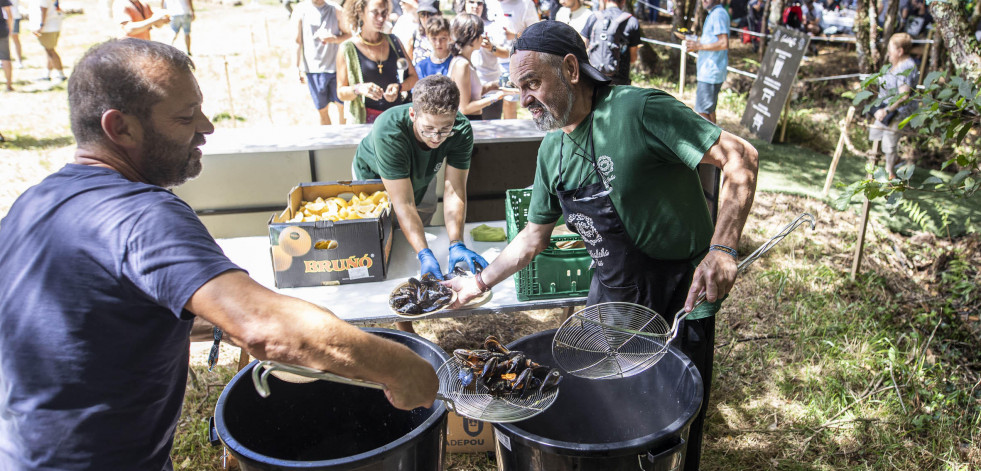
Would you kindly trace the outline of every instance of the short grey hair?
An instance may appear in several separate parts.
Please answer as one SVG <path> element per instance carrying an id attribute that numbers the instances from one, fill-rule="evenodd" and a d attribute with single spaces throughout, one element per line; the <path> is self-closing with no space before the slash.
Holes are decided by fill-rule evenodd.
<path id="1" fill-rule="evenodd" d="M 176 48 L 162 43 L 131 38 L 109 40 L 90 48 L 77 63 L 68 81 L 68 94 L 71 128 L 77 144 L 97 142 L 104 138 L 101 120 L 106 111 L 113 109 L 132 115 L 143 121 L 148 120 L 152 106 L 163 100 L 163 90 L 160 77 L 166 72 L 192 72 L 195 66 L 188 56 Z"/>

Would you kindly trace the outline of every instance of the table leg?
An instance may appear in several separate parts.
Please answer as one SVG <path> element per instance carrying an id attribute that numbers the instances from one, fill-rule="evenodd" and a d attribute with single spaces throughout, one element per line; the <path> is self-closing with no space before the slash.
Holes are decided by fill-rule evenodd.
<path id="1" fill-rule="evenodd" d="M 250 356 L 248 352 L 244 348 L 240 348 L 240 355 L 238 365 L 238 369 L 239 371 L 243 369 L 248 365 L 250 360 Z"/>

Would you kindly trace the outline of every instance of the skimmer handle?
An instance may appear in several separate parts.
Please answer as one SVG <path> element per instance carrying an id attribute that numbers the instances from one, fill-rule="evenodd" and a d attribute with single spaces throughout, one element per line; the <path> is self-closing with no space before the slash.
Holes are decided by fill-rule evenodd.
<path id="1" fill-rule="evenodd" d="M 771 238 L 748 256 L 743 259 L 737 266 L 737 276 L 746 270 L 749 266 L 797 228 L 805 223 L 809 223 L 812 230 L 815 228 L 816 224 L 812 215 L 808 213 L 802 213 L 800 216 L 780 230 L 780 232 Z M 686 318 L 696 308 L 705 301 L 705 294 L 701 293 L 694 303 L 692 311 L 685 313 L 684 307 L 676 313 L 672 327 L 673 332 L 668 342 L 674 339 L 677 335 L 677 328 L 680 321 Z"/>
<path id="2" fill-rule="evenodd" d="M 265 360 L 258 363 L 252 370 L 252 378 L 257 393 L 264 398 L 269 396 L 271 392 L 268 383 L 268 376 L 274 371 L 280 371 L 310 378 L 329 381 L 344 384 L 382 390 L 387 390 L 386 385 L 376 382 L 351 378 L 308 367 Z M 454 409 L 452 400 L 437 391 L 436 398 L 445 402 L 450 410 Z"/>

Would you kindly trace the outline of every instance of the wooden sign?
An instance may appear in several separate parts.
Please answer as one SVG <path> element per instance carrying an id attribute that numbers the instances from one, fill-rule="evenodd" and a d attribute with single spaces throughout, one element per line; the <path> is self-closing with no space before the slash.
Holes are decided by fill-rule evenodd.
<path id="1" fill-rule="evenodd" d="M 809 41 L 808 35 L 803 32 L 778 26 L 767 43 L 767 49 L 759 72 L 750 92 L 741 122 L 746 127 L 758 137 L 769 142 L 772 142 L 783 109 L 792 87 Z"/>

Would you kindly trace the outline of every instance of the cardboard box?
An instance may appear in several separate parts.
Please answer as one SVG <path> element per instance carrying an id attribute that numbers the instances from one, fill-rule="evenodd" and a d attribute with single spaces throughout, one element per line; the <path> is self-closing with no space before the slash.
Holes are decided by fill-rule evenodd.
<path id="1" fill-rule="evenodd" d="M 287 207 L 282 213 L 272 215 L 268 224 L 271 258 L 277 288 L 316 286 L 378 281 L 386 279 L 392 243 L 392 210 L 390 206 L 377 218 L 336 221 L 288 222 L 298 211 L 302 201 L 312 201 L 319 197 L 326 198 L 337 196 L 348 199 L 354 194 L 365 193 L 369 195 L 385 188 L 379 179 L 366 181 L 305 183 L 293 188 L 288 195 Z"/>
<path id="2" fill-rule="evenodd" d="M 448 418 L 447 453 L 474 453 L 494 451 L 494 439 L 493 426 L 489 423 L 463 417 L 451 411 Z"/>

